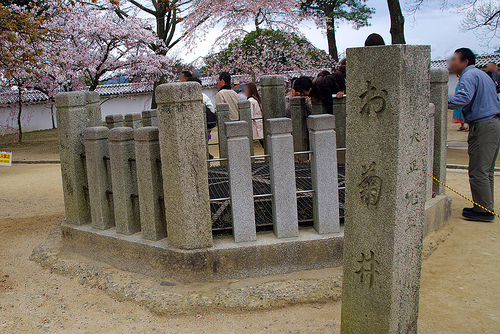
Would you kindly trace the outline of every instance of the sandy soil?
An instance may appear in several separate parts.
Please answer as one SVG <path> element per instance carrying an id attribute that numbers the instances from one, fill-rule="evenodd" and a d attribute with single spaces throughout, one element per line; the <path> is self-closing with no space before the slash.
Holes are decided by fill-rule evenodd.
<path id="1" fill-rule="evenodd" d="M 128 332 L 155 333 L 259 333 L 263 332 L 284 333 L 338 333 L 340 321 L 340 302 L 333 302 L 291 306 L 285 308 L 263 311 L 235 311 L 220 313 L 203 312 L 177 316 L 157 316 L 132 302 L 115 300 L 103 291 L 79 285 L 77 280 L 50 273 L 27 259 L 33 248 L 42 242 L 50 232 L 64 217 L 59 165 L 18 165 L 13 167 L 0 169 L 0 270 L 0 333 L 93 333 L 97 332 L 118 333 Z M 419 325 L 420 333 L 497 333 L 500 326 L 500 263 L 500 226 L 498 222 L 491 224 L 465 222 L 460 219 L 459 210 L 468 203 L 452 194 L 454 208 L 452 226 L 454 231 L 423 264 L 420 320 Z M 466 172 L 448 172 L 448 183 L 469 195 Z"/>

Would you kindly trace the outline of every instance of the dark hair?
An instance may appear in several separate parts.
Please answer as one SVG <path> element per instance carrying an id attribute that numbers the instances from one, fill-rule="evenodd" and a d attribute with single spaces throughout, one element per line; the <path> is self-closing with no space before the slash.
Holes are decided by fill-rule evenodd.
<path id="1" fill-rule="evenodd" d="M 344 58 L 339 62 L 338 71 L 345 74 L 346 72 L 346 58 Z"/>
<path id="2" fill-rule="evenodd" d="M 328 75 L 332 75 L 331 74 L 329 71 L 325 70 L 321 71 L 317 76 L 318 77 L 323 77 Z"/>
<path id="3" fill-rule="evenodd" d="M 226 72 L 221 72 L 219 75 L 219 80 L 223 80 L 227 86 L 231 84 L 231 77 L 230 73 Z"/>
<path id="4" fill-rule="evenodd" d="M 192 73 L 190 71 L 184 70 L 186 71 L 182 71 L 181 74 L 183 74 L 185 78 L 189 78 L 193 77 Z"/>
<path id="5" fill-rule="evenodd" d="M 258 103 L 261 108 L 261 98 L 258 92 L 257 86 L 252 82 L 245 84 L 245 89 L 248 89 L 250 97 L 253 97 Z"/>
<path id="6" fill-rule="evenodd" d="M 313 83 L 310 77 L 303 76 L 296 79 L 293 84 L 293 89 L 298 92 L 301 93 L 303 93 L 311 89 L 313 85 Z"/>
<path id="7" fill-rule="evenodd" d="M 374 46 L 381 46 L 385 45 L 385 42 L 381 35 L 375 33 L 371 33 L 367 38 L 364 45 L 365 47 Z"/>
<path id="8" fill-rule="evenodd" d="M 468 65 L 475 65 L 476 61 L 476 58 L 474 53 L 468 48 L 460 48 L 454 51 L 456 52 L 459 56 L 460 54 L 460 59 L 462 62 L 466 60 L 468 60 Z"/>
<path id="9" fill-rule="evenodd" d="M 187 81 L 190 82 L 198 82 L 201 86 L 202 84 L 201 78 L 200 80 L 198 77 L 188 77 Z"/>

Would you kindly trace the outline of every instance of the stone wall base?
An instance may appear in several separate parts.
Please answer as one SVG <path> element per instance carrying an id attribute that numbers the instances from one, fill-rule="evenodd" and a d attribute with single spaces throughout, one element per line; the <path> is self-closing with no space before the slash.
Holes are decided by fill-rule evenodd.
<path id="1" fill-rule="evenodd" d="M 446 195 L 439 195 L 427 201 L 425 205 L 425 215 L 424 236 L 426 236 L 430 233 L 440 228 L 450 219 L 452 211 L 452 201 L 450 197 Z"/>
<path id="2" fill-rule="evenodd" d="M 118 234 L 114 228 L 104 231 L 94 229 L 89 225 L 75 226 L 64 223 L 62 225 L 63 248 L 124 270 L 185 283 L 247 278 L 288 273 L 299 271 L 341 266 L 343 254 L 343 230 L 339 234 L 319 235 L 311 228 L 300 228 L 299 238 L 277 239 L 272 232 L 258 233 L 257 242 L 234 243 L 231 236 L 214 237 L 214 247 L 201 250 L 182 250 L 169 247 L 167 239 L 154 242 L 142 239 L 140 232 L 130 236 Z M 424 236 L 442 227 L 451 216 L 451 199 L 444 194 L 429 200 L 426 204 Z"/>
<path id="3" fill-rule="evenodd" d="M 300 229 L 299 238 L 277 239 L 272 232 L 259 233 L 256 242 L 236 243 L 229 237 L 214 237 L 214 247 L 200 250 L 182 250 L 169 247 L 166 239 L 154 242 L 142 239 L 140 233 L 129 236 L 117 234 L 114 228 L 104 231 L 93 229 L 90 225 L 74 226 L 63 222 L 62 227 L 63 248 L 124 270 L 186 283 L 255 277 L 307 270 L 342 266 L 343 232 L 329 235 L 319 235 L 311 228 Z"/>

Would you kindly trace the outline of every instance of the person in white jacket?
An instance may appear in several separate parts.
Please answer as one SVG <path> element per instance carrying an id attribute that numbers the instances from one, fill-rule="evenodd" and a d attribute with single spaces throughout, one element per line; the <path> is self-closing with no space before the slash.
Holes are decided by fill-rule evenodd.
<path id="1" fill-rule="evenodd" d="M 251 104 L 251 108 L 253 131 L 253 140 L 258 140 L 264 148 L 264 140 L 263 142 L 264 135 L 262 110 L 261 99 L 256 86 L 254 83 L 248 83 L 245 87 L 245 95 L 247 96 L 248 100 Z"/>

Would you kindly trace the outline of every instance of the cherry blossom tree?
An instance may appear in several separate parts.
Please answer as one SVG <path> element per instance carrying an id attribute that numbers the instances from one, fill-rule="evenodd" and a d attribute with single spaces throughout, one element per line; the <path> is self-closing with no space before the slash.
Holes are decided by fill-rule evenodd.
<path id="1" fill-rule="evenodd" d="M 39 39 L 28 39 L 18 32 L 13 32 L 13 38 L 0 40 L 0 49 L 9 50 L 12 55 L 8 58 L 16 60 L 12 62 L 0 62 L 0 78 L 3 86 L 17 86 L 19 94 L 18 124 L 19 140 L 22 139 L 21 117 L 22 111 L 22 91 L 28 88 L 42 91 L 52 99 L 58 92 L 87 88 L 93 91 L 105 76 L 120 75 L 127 76 L 133 81 L 150 81 L 169 74 L 173 60 L 152 50 L 150 45 L 154 44 L 159 47 L 163 44 L 155 35 L 148 22 L 131 13 L 124 17 L 119 16 L 111 1 L 106 9 L 82 3 L 75 3 L 61 9 L 60 1 L 48 2 L 46 11 L 50 13 L 50 19 L 44 20 L 40 27 L 51 33 Z M 30 11 L 31 8 L 15 8 L 21 11 Z"/>
<path id="2" fill-rule="evenodd" d="M 254 80 L 262 74 L 282 74 L 288 71 L 300 71 L 309 70 L 312 68 L 329 68 L 333 67 L 334 63 L 333 59 L 325 52 L 316 48 L 306 39 L 292 32 L 285 32 L 277 30 L 261 29 L 259 32 L 255 31 L 248 34 L 242 39 L 238 38 L 229 44 L 227 48 L 206 58 L 205 60 L 209 74 L 214 75 L 222 71 L 227 71 L 234 74 L 251 74 Z"/>

